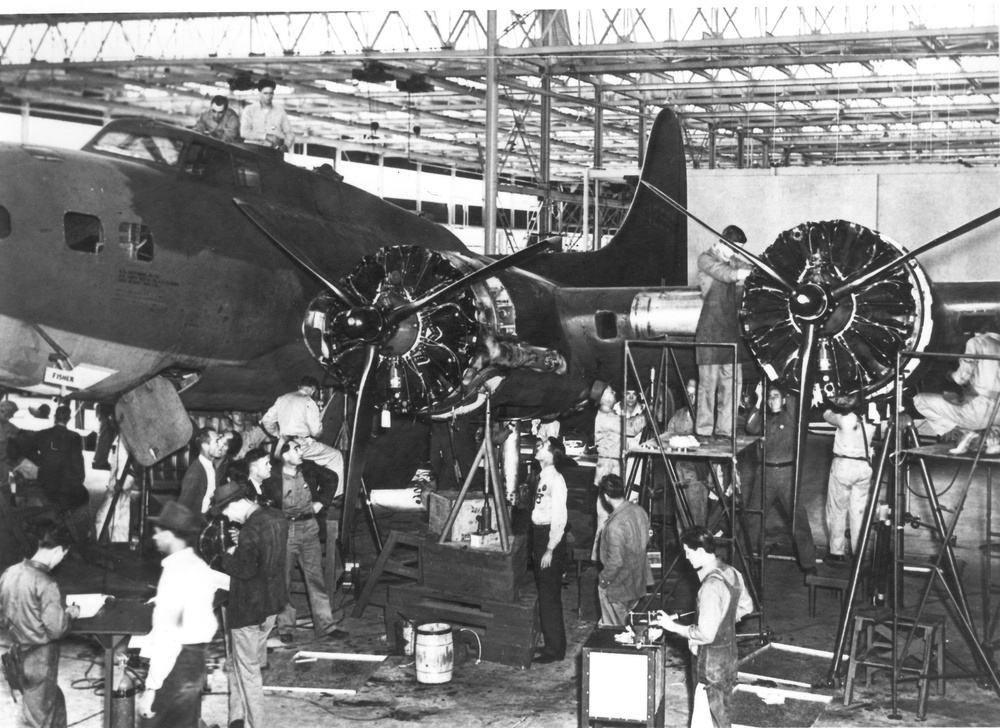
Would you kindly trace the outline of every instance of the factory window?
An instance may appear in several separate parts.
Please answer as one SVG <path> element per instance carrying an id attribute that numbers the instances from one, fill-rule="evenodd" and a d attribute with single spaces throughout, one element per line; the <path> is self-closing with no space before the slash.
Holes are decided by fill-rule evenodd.
<path id="1" fill-rule="evenodd" d="M 248 158 L 236 157 L 234 161 L 235 163 L 236 176 L 238 185 L 260 191 L 261 185 L 260 171 L 256 161 Z"/>
<path id="2" fill-rule="evenodd" d="M 468 208 L 468 215 L 466 225 L 479 227 L 483 226 L 483 207 L 478 205 L 470 205 Z"/>
<path id="3" fill-rule="evenodd" d="M 4 207 L 0 205 L 0 239 L 8 237 L 11 233 L 11 223 L 9 211 Z"/>
<path id="4" fill-rule="evenodd" d="M 427 217 L 437 223 L 448 224 L 448 205 L 445 203 L 429 202 L 425 201 L 421 203 L 421 212 Z"/>
<path id="5" fill-rule="evenodd" d="M 99 219 L 95 216 L 74 212 L 67 212 L 64 216 L 64 232 L 67 246 L 74 251 L 95 254 L 99 253 L 103 247 L 104 241 L 102 225 Z"/>
<path id="6" fill-rule="evenodd" d="M 454 207 L 454 225 L 465 225 L 465 206 L 461 204 L 456 204 Z"/>
<path id="7" fill-rule="evenodd" d="M 513 228 L 523 230 L 528 228 L 528 210 L 514 210 L 514 217 Z"/>
<path id="8" fill-rule="evenodd" d="M 131 260 L 143 262 L 148 262 L 153 260 L 154 251 L 153 238 L 148 226 L 137 223 L 130 223 L 124 222 L 119 225 L 119 244 L 128 254 Z"/>

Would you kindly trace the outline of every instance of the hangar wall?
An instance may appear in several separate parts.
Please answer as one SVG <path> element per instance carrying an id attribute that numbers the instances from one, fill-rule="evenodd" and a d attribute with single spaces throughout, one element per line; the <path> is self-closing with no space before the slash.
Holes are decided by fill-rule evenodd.
<path id="1" fill-rule="evenodd" d="M 996 207 L 1000 198 L 1000 170 L 993 168 L 946 168 L 924 165 L 878 167 L 819 167 L 728 170 L 688 170 L 688 209 L 718 230 L 735 222 L 747 232 L 749 251 L 760 254 L 781 232 L 806 221 L 844 218 L 881 231 L 910 250 Z M 971 281 L 1000 279 L 1000 221 L 993 221 L 970 234 L 944 245 L 919 258 L 930 278 L 936 281 Z M 689 226 L 688 282 L 695 286 L 697 279 L 697 255 L 714 242 L 709 234 L 692 222 Z"/>

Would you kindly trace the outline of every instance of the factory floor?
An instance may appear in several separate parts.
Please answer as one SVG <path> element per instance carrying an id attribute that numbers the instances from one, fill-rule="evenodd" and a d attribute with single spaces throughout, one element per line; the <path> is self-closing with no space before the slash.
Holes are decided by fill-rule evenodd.
<path id="1" fill-rule="evenodd" d="M 310 642 L 311 631 L 304 626 L 297 631 L 298 642 L 288 648 L 275 641 L 271 655 L 273 674 L 296 684 L 276 687 L 311 685 L 356 690 L 356 694 L 331 696 L 320 692 L 266 692 L 269 726 L 380 726 L 549 728 L 580 725 L 582 648 L 597 623 L 596 568 L 581 562 L 581 577 L 572 563 L 564 580 L 563 603 L 569 649 L 566 661 L 522 669 L 476 660 L 459 651 L 451 682 L 435 685 L 416 682 L 413 657 L 388 654 L 383 609 L 370 604 L 359 619 L 350 616 L 358 590 L 348 582 L 341 585 L 334 600 L 346 615 L 340 625 L 347 635 L 334 641 Z M 910 682 L 899 685 L 897 720 L 891 716 L 889 675 L 880 671 L 869 688 L 861 681 L 850 706 L 843 706 L 843 690 L 792 688 L 833 699 L 804 714 L 791 708 L 798 702 L 775 697 L 753 703 L 737 700 L 732 721 L 744 725 L 886 726 L 913 725 L 942 726 L 1000 726 L 1000 697 L 968 678 L 949 680 L 944 697 L 931 686 L 925 721 L 917 720 L 917 686 Z M 832 652 L 840 610 L 836 592 L 818 590 L 815 617 L 808 614 L 808 591 L 790 553 L 780 520 L 770 519 L 767 540 L 776 544 L 766 564 L 764 587 L 764 624 L 769 643 Z M 67 699 L 70 726 L 103 726 L 102 699 L 97 689 L 102 673 L 101 650 L 91 638 L 71 637 L 64 643 L 59 680 Z M 663 699 L 663 726 L 686 726 L 689 709 L 687 650 L 681 641 L 669 641 L 666 650 Z M 570 518 L 576 547 L 584 553 L 589 545 L 592 470 L 580 466 L 566 471 L 570 492 Z M 978 630 L 983 619 L 980 541 L 959 532 L 963 581 Z M 948 673 L 972 664 L 968 645 L 942 601 L 944 592 L 933 590 L 927 614 L 947 615 Z M 221 669 L 214 669 L 202 703 L 203 717 L 207 725 L 227 726 L 226 680 Z M 384 662 L 351 663 L 347 670 L 322 660 L 290 667 L 290 655 L 301 650 L 385 656 Z M 673 593 L 666 607 L 678 613 L 692 608 L 697 582 L 683 565 L 668 581 Z M 137 565 L 116 556 L 113 577 L 154 585 L 157 575 L 154 558 Z M 812 472 L 807 474 L 807 502 L 822 498 L 825 485 L 823 458 L 810 458 Z M 419 515 L 380 514 L 381 532 L 420 528 Z M 356 532 L 360 562 L 367 566 L 375 556 L 363 521 Z M 904 604 L 913 607 L 919 598 L 924 576 L 907 576 Z M 811 519 L 821 557 L 825 552 L 821 508 Z M 0 688 L 0 716 L 11 717 L 17 709 L 7 690 Z M 62 566 L 77 576 L 96 565 L 77 559 Z M 909 553 L 933 552 L 931 544 L 915 537 Z M 820 576 L 845 575 L 846 569 L 819 564 Z M 741 654 L 750 653 L 761 645 L 750 636 L 741 644 Z M 981 507 L 962 516 L 981 529 Z M 828 662 L 820 656 L 812 666 L 815 675 L 824 675 Z M 752 632 L 758 624 L 747 620 L 740 631 Z M 765 678 L 755 679 L 766 687 L 781 685 Z M 222 650 L 218 642 L 214 648 L 214 667 Z"/>

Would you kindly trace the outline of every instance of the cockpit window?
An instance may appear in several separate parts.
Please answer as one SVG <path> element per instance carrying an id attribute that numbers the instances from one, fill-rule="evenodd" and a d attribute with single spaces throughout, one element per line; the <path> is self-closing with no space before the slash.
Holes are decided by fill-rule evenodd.
<path id="1" fill-rule="evenodd" d="M 104 243 L 103 229 L 99 218 L 84 213 L 68 212 L 64 216 L 64 230 L 66 243 L 69 248 L 78 252 L 96 254 L 102 250 Z"/>
<path id="2" fill-rule="evenodd" d="M 11 233 L 11 221 L 9 211 L 0 204 L 0 239 L 9 237 Z"/>
<path id="3" fill-rule="evenodd" d="M 184 140 L 153 134 L 128 132 L 116 130 L 110 130 L 94 140 L 91 146 L 95 150 L 130 158 L 153 162 L 171 166 L 176 164 L 184 144 Z"/>
<path id="4" fill-rule="evenodd" d="M 119 242 L 123 250 L 127 252 L 131 260 L 142 262 L 149 262 L 153 260 L 154 250 L 153 237 L 148 226 L 137 223 L 122 222 L 119 226 Z"/>

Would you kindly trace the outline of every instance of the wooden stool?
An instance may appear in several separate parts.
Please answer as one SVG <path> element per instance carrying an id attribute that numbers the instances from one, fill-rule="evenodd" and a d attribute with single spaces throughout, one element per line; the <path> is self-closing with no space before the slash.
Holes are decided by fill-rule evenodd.
<path id="1" fill-rule="evenodd" d="M 820 588 L 825 589 L 829 589 L 838 592 L 842 608 L 846 597 L 848 584 L 847 579 L 820 576 L 816 574 L 810 574 L 805 577 L 805 582 L 808 588 L 808 608 L 810 617 L 815 617 L 816 590 Z"/>
<path id="2" fill-rule="evenodd" d="M 918 684 L 918 703 L 917 718 L 922 721 L 926 715 L 928 687 L 932 660 L 936 661 L 936 668 L 938 691 L 941 696 L 945 694 L 944 666 L 945 654 L 945 622 L 943 617 L 927 616 L 919 623 L 910 618 L 898 617 L 899 630 L 894 639 L 892 632 L 892 617 L 889 609 L 879 609 L 857 614 L 854 623 L 854 630 L 844 697 L 844 706 L 852 701 L 854 683 L 858 666 L 865 668 L 865 684 L 870 687 L 872 671 L 880 669 L 892 670 L 892 652 L 901 648 L 911 634 L 910 649 L 907 654 L 899 656 L 898 667 L 901 674 L 916 675 Z"/>

